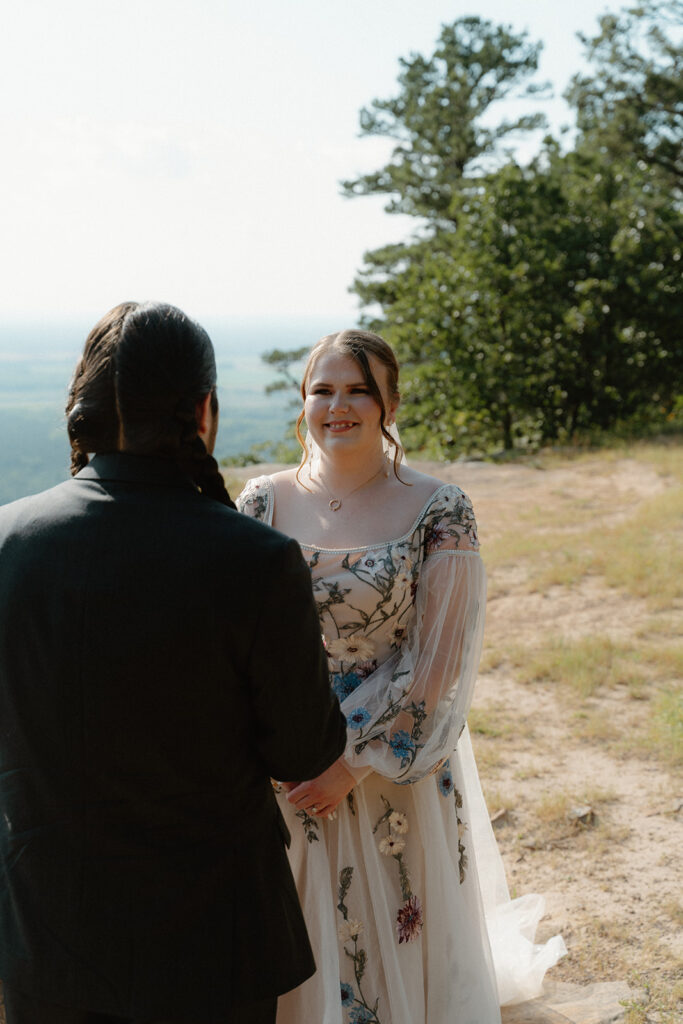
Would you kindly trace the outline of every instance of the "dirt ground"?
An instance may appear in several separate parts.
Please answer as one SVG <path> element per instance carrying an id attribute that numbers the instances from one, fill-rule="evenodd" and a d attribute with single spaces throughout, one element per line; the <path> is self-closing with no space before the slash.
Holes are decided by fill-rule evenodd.
<path id="1" fill-rule="evenodd" d="M 541 938 L 561 932 L 570 953 L 552 973 L 554 979 L 583 983 L 630 978 L 669 992 L 683 976 L 683 784 L 666 751 L 629 749 L 629 735 L 647 728 L 650 701 L 632 699 L 626 686 L 603 688 L 581 701 L 570 688 L 548 680 L 519 681 L 515 667 L 504 659 L 505 648 L 533 652 L 547 636 L 579 637 L 599 634 L 627 644 L 654 620 L 649 603 L 588 574 L 570 586 L 551 586 L 544 590 L 524 586 L 528 572 L 523 559 L 518 565 L 491 566 L 485 651 L 473 709 L 473 740 L 484 788 L 513 894 L 543 892 L 547 901 L 547 915 L 541 925 Z M 466 490 L 475 505 L 484 560 L 488 546 L 535 510 L 539 535 L 545 518 L 563 521 L 563 508 L 585 495 L 593 510 L 584 526 L 599 544 L 600 532 L 637 514 L 653 497 L 677 486 L 675 479 L 640 459 L 591 457 L 552 465 L 493 465 L 484 463 L 424 464 L 419 468 Z M 668 617 L 674 636 L 683 634 L 683 607 L 679 599 L 657 614 Z M 590 807 L 583 819 L 571 819 L 572 810 Z M 578 528 L 567 521 L 567 545 Z M 581 729 L 581 720 L 603 727 Z"/>

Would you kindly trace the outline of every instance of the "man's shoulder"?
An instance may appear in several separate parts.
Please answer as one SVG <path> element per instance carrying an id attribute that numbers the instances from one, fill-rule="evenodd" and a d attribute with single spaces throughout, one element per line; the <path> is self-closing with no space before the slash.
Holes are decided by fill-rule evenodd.
<path id="1" fill-rule="evenodd" d="M 147 495 L 139 491 L 133 504 L 115 490 L 101 487 L 98 482 L 74 477 L 41 492 L 21 498 L 0 507 L 0 538 L 29 535 L 33 537 L 43 534 L 83 528 L 88 520 L 95 523 L 100 515 L 116 518 L 120 509 L 122 525 L 142 516 L 151 522 L 157 516 L 163 519 L 165 532 L 183 537 L 186 547 L 200 549 L 212 548 L 217 556 L 222 551 L 228 556 L 241 552 L 253 560 L 267 562 L 287 557 L 288 549 L 299 549 L 295 541 L 275 529 L 192 490 L 167 492 L 154 489 Z"/>
<path id="2" fill-rule="evenodd" d="M 57 512 L 74 497 L 74 479 L 70 479 L 37 493 L 21 497 L 13 501 L 0 506 L 0 526 L 11 523 L 15 523 L 27 519 L 31 520 L 42 513 L 51 512 Z"/>

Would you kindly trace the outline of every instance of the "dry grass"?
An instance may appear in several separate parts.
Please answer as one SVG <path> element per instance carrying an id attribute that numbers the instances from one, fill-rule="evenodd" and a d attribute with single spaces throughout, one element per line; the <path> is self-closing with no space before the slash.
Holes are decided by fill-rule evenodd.
<path id="1" fill-rule="evenodd" d="M 550 976 L 582 984 L 630 978 L 642 993 L 625 1008 L 628 1024 L 673 1024 L 681 1000 L 681 962 L 676 937 L 683 923 L 683 907 L 676 893 L 683 844 L 679 769 L 683 761 L 683 642 L 683 443 L 639 446 L 570 457 L 543 456 L 541 473 L 522 467 L 517 491 L 505 476 L 477 495 L 475 474 L 470 490 L 479 512 L 491 597 L 477 708 L 471 730 L 490 811 L 506 810 L 496 829 L 511 885 L 517 892 L 540 891 L 555 895 L 555 911 L 543 926 L 546 937 L 561 929 L 570 951 Z M 592 806 L 595 816 L 581 826 L 568 813 L 581 804 Z M 532 721 L 535 740 L 526 743 L 524 732 Z"/>
<path id="2" fill-rule="evenodd" d="M 626 1012 L 623 1024 L 680 1024 L 683 1007 L 683 981 L 674 979 L 661 981 L 654 981 L 650 978 L 634 972 L 629 979 L 632 988 L 642 994 L 633 999 L 624 1002 Z"/>
<path id="3" fill-rule="evenodd" d="M 539 842 L 548 842 L 560 835 L 565 837 L 582 832 L 587 833 L 590 848 L 617 841 L 622 834 L 620 830 L 612 828 L 609 822 L 604 821 L 602 815 L 604 808 L 618 799 L 614 792 L 591 786 L 575 790 L 557 789 L 543 793 L 533 806 L 532 812 L 536 825 L 535 834 Z M 586 818 L 575 816 L 584 809 L 587 813 Z"/>
<path id="4" fill-rule="evenodd" d="M 532 592 L 543 592 L 553 586 L 572 586 L 588 574 L 600 576 L 607 585 L 646 600 L 653 610 L 665 609 L 683 598 L 683 445 L 670 444 L 662 447 L 643 445 L 617 452 L 582 456 L 587 468 L 595 468 L 598 481 L 618 466 L 618 459 L 630 458 L 651 469 L 670 486 L 633 507 L 627 492 L 615 494 L 612 506 L 605 508 L 592 494 L 578 495 L 572 490 L 554 489 L 551 493 L 552 503 L 525 505 L 516 510 L 513 527 L 503 530 L 487 547 L 487 562 L 493 569 L 523 564 L 526 576 L 524 587 Z M 545 468 L 566 466 L 567 460 L 545 457 Z"/>
<path id="5" fill-rule="evenodd" d="M 484 663 L 489 672 L 507 664 L 511 667 L 518 682 L 527 686 L 536 683 L 552 684 L 558 696 L 574 708 L 569 720 L 574 735 L 587 741 L 616 744 L 615 751 L 622 740 L 624 713 L 615 718 L 613 709 L 591 707 L 591 698 L 611 690 L 623 690 L 632 701 L 648 705 L 641 716 L 630 715 L 629 723 L 636 731 L 628 737 L 629 746 L 634 739 L 639 753 L 661 758 L 666 763 L 683 764 L 683 643 L 654 645 L 651 634 L 645 632 L 633 642 L 617 641 L 605 634 L 589 635 L 573 639 L 555 635 L 540 641 L 530 650 L 527 643 L 512 646 L 507 660 L 499 650 L 492 657 L 485 654 Z M 473 733 L 493 738 L 508 735 L 515 726 L 505 705 L 475 708 L 470 726 Z M 521 728 L 522 734 L 529 736 L 529 721 L 525 720 Z"/>
<path id="6" fill-rule="evenodd" d="M 677 487 L 674 491 L 665 493 L 655 498 L 621 525 L 607 532 L 598 548 L 593 550 L 589 569 L 603 576 L 607 585 L 621 589 L 636 597 L 645 598 L 653 610 L 666 609 L 683 596 L 683 487 Z"/>
<path id="7" fill-rule="evenodd" d="M 659 757 L 673 765 L 683 765 L 683 693 L 680 689 L 676 691 L 665 691 L 659 694 L 655 702 L 652 721 L 646 736 L 639 736 L 637 742 L 649 752 L 653 752 Z"/>
<path id="8" fill-rule="evenodd" d="M 480 663 L 479 670 L 481 675 L 493 671 L 503 665 L 507 657 L 507 652 L 502 648 L 485 647 Z"/>
<path id="9" fill-rule="evenodd" d="M 519 802 L 519 797 L 516 793 L 502 790 L 484 784 L 483 787 L 487 806 L 491 814 L 495 816 L 498 812 L 505 811 L 512 811 Z"/>
<path id="10" fill-rule="evenodd" d="M 660 476 L 683 484 L 683 440 L 673 437 L 666 441 L 658 443 L 637 443 L 629 446 L 624 450 L 627 456 L 645 465 L 654 467 Z"/>
<path id="11" fill-rule="evenodd" d="M 683 904 L 679 898 L 671 898 L 665 902 L 662 909 L 671 919 L 674 923 L 680 927 L 683 927 Z"/>
<path id="12" fill-rule="evenodd" d="M 625 647 L 605 635 L 583 637 L 577 640 L 567 640 L 561 636 L 554 636 L 543 642 L 531 653 L 524 647 L 516 647 L 511 653 L 511 660 L 518 679 L 524 683 L 546 681 L 570 687 L 582 698 L 592 696 L 600 687 L 629 686 L 639 686 L 646 681 L 644 675 L 633 665 L 633 649 Z"/>
<path id="13" fill-rule="evenodd" d="M 570 723 L 573 734 L 580 740 L 599 744 L 604 747 L 618 742 L 621 737 L 621 728 L 614 720 L 613 716 L 606 710 L 599 709 L 591 711 L 580 710 L 574 714 Z"/>
<path id="14" fill-rule="evenodd" d="M 535 814 L 537 819 L 543 823 L 550 824 L 557 824 L 565 821 L 568 813 L 573 803 L 572 796 L 565 791 L 557 791 L 544 794 L 537 803 L 535 807 Z"/>
<path id="15" fill-rule="evenodd" d="M 519 728 L 509 714 L 509 710 L 502 704 L 489 704 L 485 705 L 479 705 L 471 709 L 468 719 L 468 723 L 471 734 L 493 738 L 501 738 L 515 732 L 519 735 Z M 528 727 L 524 733 L 529 736 Z"/>

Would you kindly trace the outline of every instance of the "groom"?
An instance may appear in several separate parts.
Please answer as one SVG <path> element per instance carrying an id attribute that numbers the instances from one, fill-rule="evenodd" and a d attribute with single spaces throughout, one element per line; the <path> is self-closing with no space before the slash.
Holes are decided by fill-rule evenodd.
<path id="1" fill-rule="evenodd" d="M 308 571 L 296 542 L 234 511 L 211 453 L 216 428 L 215 365 L 211 343 L 201 328 L 172 306 L 126 304 L 111 311 L 91 332 L 71 389 L 68 424 L 75 477 L 51 490 L 0 508 L 0 962 L 8 1024 L 176 1024 L 271 1024 L 278 996 L 309 977 L 315 968 L 285 851 L 288 836 L 269 781 L 314 778 L 341 754 L 346 724 L 330 688 Z"/>

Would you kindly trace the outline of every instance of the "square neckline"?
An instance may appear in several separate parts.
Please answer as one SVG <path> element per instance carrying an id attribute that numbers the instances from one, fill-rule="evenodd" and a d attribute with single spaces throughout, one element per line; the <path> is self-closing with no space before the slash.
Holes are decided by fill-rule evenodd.
<path id="1" fill-rule="evenodd" d="M 408 531 L 399 537 L 380 541 L 370 544 L 351 547 L 335 548 L 329 548 L 313 544 L 306 543 L 297 539 L 299 546 L 303 549 L 332 554 L 340 554 L 374 550 L 381 547 L 402 543 L 412 537 L 430 506 L 438 494 L 446 488 L 452 487 L 464 494 L 456 484 L 443 483 L 429 496 L 413 521 Z M 274 486 L 271 477 L 265 476 L 261 478 L 266 481 L 269 499 L 269 525 L 273 525 L 275 502 Z"/>

